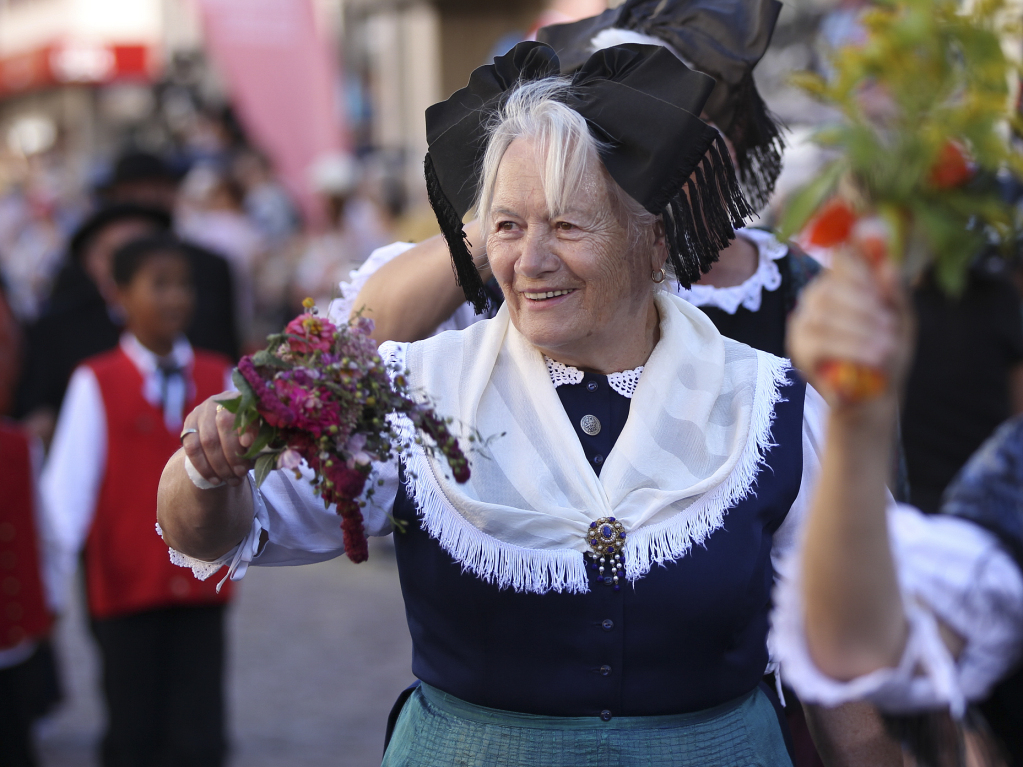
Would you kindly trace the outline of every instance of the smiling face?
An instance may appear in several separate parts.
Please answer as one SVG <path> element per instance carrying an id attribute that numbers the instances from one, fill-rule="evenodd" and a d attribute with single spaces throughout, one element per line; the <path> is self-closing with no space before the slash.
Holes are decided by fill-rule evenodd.
<path id="1" fill-rule="evenodd" d="M 632 243 L 625 218 L 609 193 L 607 180 L 600 168 L 589 168 L 563 211 L 551 213 L 542 187 L 540 162 L 533 141 L 521 137 L 511 143 L 502 158 L 496 176 L 487 232 L 487 253 L 491 268 L 503 291 L 513 325 L 546 355 L 566 364 L 605 373 L 628 369 L 644 364 L 656 340 L 658 323 L 651 273 L 663 266 L 666 254 L 662 241 L 651 229 Z"/>

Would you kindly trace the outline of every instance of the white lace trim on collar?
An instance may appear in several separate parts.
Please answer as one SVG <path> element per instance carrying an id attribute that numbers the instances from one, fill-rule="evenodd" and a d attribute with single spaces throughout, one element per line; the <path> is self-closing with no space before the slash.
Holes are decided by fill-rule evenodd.
<path id="1" fill-rule="evenodd" d="M 688 290 L 677 288 L 679 295 L 693 305 L 701 307 L 710 306 L 718 308 L 729 314 L 735 314 L 741 305 L 753 313 L 760 309 L 763 290 L 774 291 L 782 284 L 782 277 L 776 262 L 787 254 L 788 249 L 786 245 L 778 241 L 772 233 L 759 229 L 745 228 L 737 231 L 738 235 L 748 240 L 757 248 L 759 256 L 758 268 L 755 273 L 741 284 L 725 288 L 696 284 Z"/>
<path id="2" fill-rule="evenodd" d="M 622 396 L 631 399 L 635 391 L 644 367 L 640 366 L 634 369 L 607 374 L 608 385 L 616 392 Z M 544 356 L 546 364 L 551 381 L 556 388 L 562 385 L 577 384 L 583 380 L 584 374 L 581 370 Z"/>

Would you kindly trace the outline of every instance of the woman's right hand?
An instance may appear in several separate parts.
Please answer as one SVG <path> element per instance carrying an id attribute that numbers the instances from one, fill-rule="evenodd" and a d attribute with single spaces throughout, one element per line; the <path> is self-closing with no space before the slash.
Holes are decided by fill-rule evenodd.
<path id="1" fill-rule="evenodd" d="M 201 476 L 213 485 L 238 486 L 253 467 L 255 462 L 243 457 L 253 443 L 256 431 L 255 425 L 239 435 L 234 426 L 235 416 L 221 405 L 221 401 L 239 396 L 237 392 L 226 392 L 207 399 L 196 407 L 185 419 L 182 430 L 185 435 L 182 440 L 184 451 L 195 469 Z"/>

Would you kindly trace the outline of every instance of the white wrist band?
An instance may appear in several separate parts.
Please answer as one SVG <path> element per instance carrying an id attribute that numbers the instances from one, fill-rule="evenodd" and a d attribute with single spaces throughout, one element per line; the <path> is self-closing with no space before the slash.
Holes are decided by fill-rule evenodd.
<path id="1" fill-rule="evenodd" d="M 206 490 L 221 487 L 223 483 L 218 484 L 214 484 L 203 477 L 194 466 L 187 455 L 188 454 L 184 454 L 184 464 L 186 473 L 194 485 L 201 490 Z"/>

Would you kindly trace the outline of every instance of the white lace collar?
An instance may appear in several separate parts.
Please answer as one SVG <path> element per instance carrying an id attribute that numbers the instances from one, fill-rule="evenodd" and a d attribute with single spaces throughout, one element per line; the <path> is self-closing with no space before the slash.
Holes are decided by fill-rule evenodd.
<path id="1" fill-rule="evenodd" d="M 635 391 L 644 367 L 640 366 L 634 369 L 607 374 L 608 385 L 616 392 L 622 396 L 631 399 Z M 581 370 L 554 360 L 545 355 L 544 358 L 551 381 L 556 388 L 562 385 L 579 383 L 583 380 L 584 374 Z"/>
<path id="2" fill-rule="evenodd" d="M 741 305 L 753 313 L 760 309 L 763 290 L 774 291 L 781 285 L 782 277 L 776 262 L 787 254 L 788 249 L 786 245 L 778 241 L 771 232 L 752 228 L 745 228 L 737 231 L 738 235 L 748 240 L 757 248 L 759 256 L 758 268 L 755 273 L 741 284 L 724 288 L 695 284 L 689 290 L 676 288 L 680 296 L 692 304 L 700 307 L 709 306 L 718 308 L 729 314 L 734 314 Z"/>

